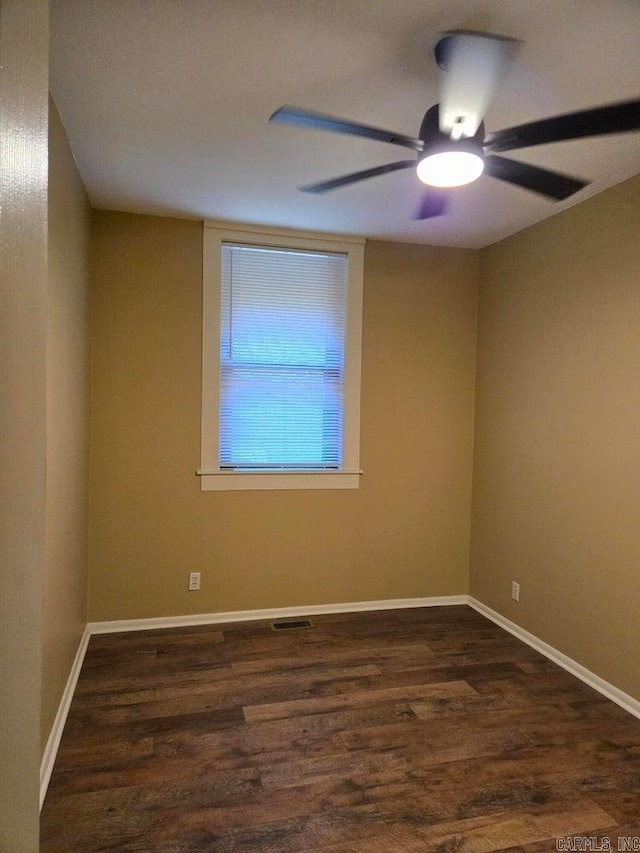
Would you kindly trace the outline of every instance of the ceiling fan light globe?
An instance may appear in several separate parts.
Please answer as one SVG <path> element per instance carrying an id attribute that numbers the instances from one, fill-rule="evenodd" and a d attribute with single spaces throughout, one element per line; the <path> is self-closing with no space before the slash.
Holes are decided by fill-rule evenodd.
<path id="1" fill-rule="evenodd" d="M 419 179 L 427 185 L 441 188 L 462 186 L 471 183 L 479 178 L 484 169 L 484 160 L 480 146 L 468 143 L 458 143 L 427 149 L 417 164 L 417 174 Z"/>

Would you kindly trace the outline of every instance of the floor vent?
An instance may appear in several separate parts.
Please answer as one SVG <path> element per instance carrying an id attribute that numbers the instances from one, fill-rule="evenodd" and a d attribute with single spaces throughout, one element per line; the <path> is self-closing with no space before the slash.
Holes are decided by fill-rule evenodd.
<path id="1" fill-rule="evenodd" d="M 301 619 L 297 620 L 287 621 L 272 622 L 271 625 L 272 630 L 277 631 L 292 630 L 297 629 L 310 628 L 314 627 L 314 623 L 309 619 Z"/>

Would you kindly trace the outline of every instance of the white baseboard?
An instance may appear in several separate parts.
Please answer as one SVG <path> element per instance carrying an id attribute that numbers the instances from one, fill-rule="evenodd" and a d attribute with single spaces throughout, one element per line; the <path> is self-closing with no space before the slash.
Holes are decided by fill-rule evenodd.
<path id="1" fill-rule="evenodd" d="M 93 622 L 89 623 L 87 627 L 91 634 L 96 634 L 146 630 L 249 621 L 272 620 L 276 619 L 327 614 L 441 606 L 464 605 L 468 603 L 468 595 L 435 596 L 434 597 L 382 600 L 316 605 L 198 614 L 140 619 Z"/>
<path id="2" fill-rule="evenodd" d="M 84 631 L 79 644 L 57 712 L 42 758 L 40 770 L 40 810 L 43 805 L 69 710 L 83 662 L 91 633 L 87 625 Z"/>
<path id="3" fill-rule="evenodd" d="M 549 659 L 636 717 L 640 719 L 640 702 L 633 697 L 606 681 L 577 662 L 473 597 L 468 595 L 467 600 L 469 606 Z"/>

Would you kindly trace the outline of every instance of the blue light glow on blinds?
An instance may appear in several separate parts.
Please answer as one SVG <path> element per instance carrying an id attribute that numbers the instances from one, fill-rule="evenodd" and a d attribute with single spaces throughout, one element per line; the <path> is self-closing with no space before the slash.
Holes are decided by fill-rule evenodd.
<path id="1" fill-rule="evenodd" d="M 220 442 L 219 459 L 220 468 L 269 470 L 304 469 L 340 469 L 342 462 L 344 357 L 348 266 L 347 255 L 223 244 L 222 255 Z"/>

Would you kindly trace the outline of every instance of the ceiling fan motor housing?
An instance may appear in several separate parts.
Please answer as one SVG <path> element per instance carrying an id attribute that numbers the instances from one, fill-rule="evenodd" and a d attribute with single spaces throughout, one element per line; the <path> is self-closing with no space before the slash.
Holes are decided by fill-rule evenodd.
<path id="1" fill-rule="evenodd" d="M 424 142 L 424 149 L 418 153 L 418 165 L 417 172 L 419 179 L 428 185 L 442 187 L 452 187 L 466 184 L 476 180 L 484 170 L 484 125 L 481 123 L 473 137 L 451 137 L 440 130 L 439 117 L 439 104 L 435 104 L 426 112 L 420 128 L 419 137 Z"/>
<path id="2" fill-rule="evenodd" d="M 474 139 L 463 139 L 456 141 L 451 140 L 445 137 L 443 141 L 435 140 L 427 143 L 423 152 L 418 155 L 418 162 L 439 153 L 452 152 L 457 152 L 473 154 L 484 160 L 484 152 L 482 146 L 477 143 Z"/>
<path id="3" fill-rule="evenodd" d="M 418 136 L 425 144 L 425 148 L 433 143 L 447 143 L 451 141 L 451 137 L 440 130 L 439 111 L 439 104 L 437 103 L 428 109 L 423 117 Z M 481 122 L 474 136 L 466 139 L 471 140 L 479 147 L 482 148 L 485 134 L 484 122 Z"/>

